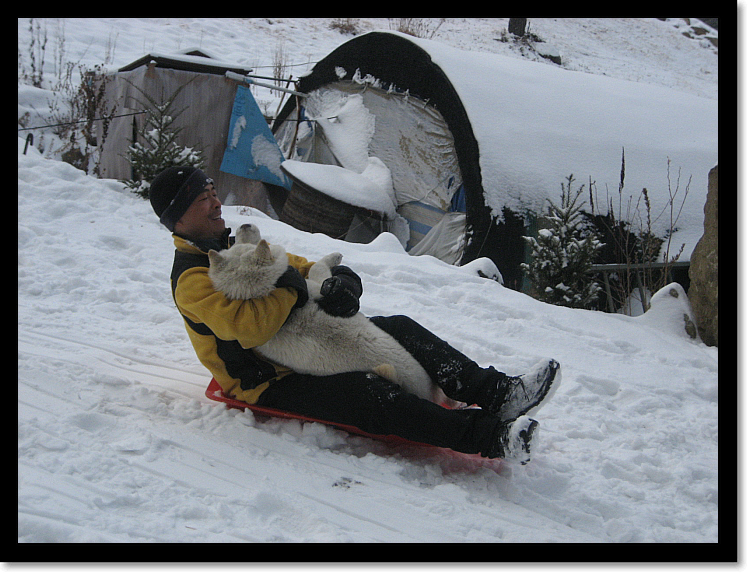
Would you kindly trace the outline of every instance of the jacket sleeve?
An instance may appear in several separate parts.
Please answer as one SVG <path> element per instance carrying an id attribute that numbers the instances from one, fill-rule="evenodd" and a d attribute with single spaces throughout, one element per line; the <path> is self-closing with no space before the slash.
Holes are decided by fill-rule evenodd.
<path id="1" fill-rule="evenodd" d="M 253 348 L 263 344 L 273 337 L 285 322 L 297 299 L 296 290 L 289 288 L 279 288 L 274 290 L 267 296 L 249 300 L 230 300 L 222 293 L 215 289 L 208 275 L 208 269 L 204 267 L 194 267 L 181 274 L 175 290 L 175 300 L 182 314 L 194 322 L 205 324 L 215 335 L 224 340 L 237 340 L 243 348 Z M 299 269 L 302 276 L 306 276 L 312 264 L 302 257 L 289 254 L 289 264 Z"/>
<path id="2" fill-rule="evenodd" d="M 291 254 L 288 254 L 289 264 L 297 269 L 305 279 L 308 275 L 309 270 L 314 263 L 309 261 L 303 257 Z"/>
<path id="3" fill-rule="evenodd" d="M 176 302 L 184 316 L 197 323 L 204 323 L 219 338 L 225 340 L 236 340 L 245 348 L 252 348 L 262 345 L 275 335 L 287 318 L 297 299 L 296 292 L 286 288 L 276 289 L 265 297 L 248 300 L 230 300 L 222 293 L 215 289 L 208 275 L 206 268 L 196 267 L 184 272 L 179 279 L 175 293 Z"/>

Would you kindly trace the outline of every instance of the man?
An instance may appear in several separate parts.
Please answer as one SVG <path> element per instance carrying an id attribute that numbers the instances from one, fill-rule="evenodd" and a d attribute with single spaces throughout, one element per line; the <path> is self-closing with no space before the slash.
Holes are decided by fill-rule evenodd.
<path id="1" fill-rule="evenodd" d="M 559 365 L 554 360 L 542 362 L 524 376 L 510 377 L 492 367 L 483 368 L 405 315 L 369 319 L 397 339 L 400 344 L 417 359 L 449 398 L 481 408 L 449 410 L 407 392 L 399 386 L 371 373 L 353 372 L 330 376 L 315 376 L 300 374 L 260 358 L 253 350 L 274 336 L 292 311 L 309 300 L 304 278 L 313 263 L 290 253 L 288 271 L 275 283 L 277 288 L 265 297 L 248 300 L 230 300 L 214 288 L 208 274 L 208 251 L 226 249 L 234 242 L 221 215 L 221 205 L 211 179 L 194 167 L 171 167 L 155 177 L 150 189 L 150 200 L 156 214 L 173 235 L 176 251 L 171 277 L 172 293 L 198 357 L 228 395 L 243 401 L 355 427 L 372 434 L 391 435 L 467 453 L 518 460 L 522 463 L 529 461 L 530 444 L 537 422 L 526 415 L 539 407 L 557 385 Z M 322 285 L 323 298 L 315 303 L 332 316 L 348 317 L 358 312 L 362 286 L 360 278 L 350 268 L 341 265 L 332 269 L 333 276 Z"/>

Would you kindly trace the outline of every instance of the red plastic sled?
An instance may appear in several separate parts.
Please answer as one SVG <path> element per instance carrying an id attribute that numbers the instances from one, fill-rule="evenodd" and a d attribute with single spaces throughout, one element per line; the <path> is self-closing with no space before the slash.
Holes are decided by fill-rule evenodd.
<path id="1" fill-rule="evenodd" d="M 305 422 L 315 422 L 334 427 L 356 435 L 367 437 L 397 445 L 405 444 L 429 447 L 436 447 L 432 445 L 411 441 L 395 435 L 377 435 L 366 432 L 354 426 L 317 419 L 290 412 L 250 404 L 225 395 L 217 381 L 213 377 L 205 393 L 209 399 L 225 403 L 227 408 L 241 409 L 242 410 L 249 409 L 254 413 L 263 416 L 299 420 Z"/>
<path id="2" fill-rule="evenodd" d="M 424 443 L 412 441 L 395 435 L 379 435 L 366 432 L 354 426 L 317 419 L 290 412 L 250 404 L 225 395 L 217 381 L 213 377 L 205 393 L 207 397 L 212 400 L 225 403 L 227 408 L 239 409 L 243 410 L 247 409 L 260 416 L 294 419 L 304 422 L 316 422 L 342 430 L 352 434 L 362 436 L 384 442 L 392 446 L 413 446 L 439 452 L 439 462 L 444 472 L 472 472 L 482 467 L 488 468 L 497 473 L 501 473 L 504 460 L 484 458 L 478 454 L 466 454 Z"/>

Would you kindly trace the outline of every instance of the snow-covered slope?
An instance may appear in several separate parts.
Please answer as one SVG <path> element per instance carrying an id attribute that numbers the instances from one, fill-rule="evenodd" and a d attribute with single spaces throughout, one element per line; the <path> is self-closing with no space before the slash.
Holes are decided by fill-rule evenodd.
<path id="1" fill-rule="evenodd" d="M 18 530 L 20 541 L 628 541 L 686 542 L 717 541 L 718 351 L 693 341 L 665 316 L 657 321 L 549 306 L 429 257 L 408 257 L 391 234 L 368 245 L 355 245 L 301 232 L 256 213 L 229 206 L 223 209 L 230 227 L 251 220 L 270 241 L 313 259 L 337 249 L 364 280 L 363 311 L 368 314 L 407 313 L 480 362 L 517 374 L 540 357 L 553 356 L 563 364 L 563 386 L 539 415 L 541 430 L 534 461 L 526 467 L 463 461 L 440 451 L 402 451 L 315 424 L 260 420 L 209 401 L 202 395 L 211 377 L 196 360 L 170 295 L 171 240 L 145 202 L 128 193 L 118 182 L 94 179 L 64 163 L 19 153 Z M 679 319 L 682 307 L 665 313 Z"/>
<path id="2" fill-rule="evenodd" d="M 19 137 L 18 172 L 18 539 L 22 542 L 245 542 L 249 541 L 602 542 L 718 542 L 718 350 L 689 339 L 679 326 L 685 308 L 672 298 L 639 319 L 550 306 L 432 258 L 406 256 L 395 237 L 384 235 L 369 245 L 356 245 L 298 231 L 251 210 L 225 206 L 224 215 L 230 227 L 253 221 L 268 239 L 312 260 L 337 249 L 364 280 L 363 311 L 369 315 L 407 313 L 478 361 L 518 374 L 540 357 L 555 357 L 563 366 L 563 383 L 551 403 L 539 412 L 540 431 L 533 461 L 527 467 L 460 458 L 442 450 L 395 448 L 315 424 L 258 419 L 207 400 L 203 393 L 211 376 L 197 361 L 171 297 L 169 282 L 173 245 L 148 205 L 112 180 L 98 180 L 32 149 L 24 157 Z M 294 62 L 321 57 L 342 40 L 322 19 L 230 20 L 114 20 L 65 22 L 66 60 L 103 62 L 109 37 L 118 67 L 148 52 L 201 44 L 222 59 L 264 64 L 281 38 Z M 691 67 L 692 75 L 668 71 L 690 47 L 667 49 L 680 33 L 653 19 L 637 19 L 632 29 L 662 32 L 644 64 L 618 45 L 601 49 L 610 38 L 622 43 L 617 22 L 588 19 L 576 65 L 587 71 L 632 74 L 667 86 L 673 77 L 699 95 L 716 96 L 716 55 L 696 42 L 689 44 L 714 60 Z M 482 20 L 470 26 L 449 19 L 439 30 L 456 46 L 501 25 Z M 563 18 L 534 23 L 534 31 L 570 53 L 576 39 L 560 32 Z M 19 110 L 44 108 L 45 92 L 19 86 Z M 441 553 L 417 560 L 460 561 L 462 556 Z M 19 47 L 28 45 L 27 22 L 19 19 Z M 230 556 L 206 554 L 204 558 L 257 559 L 241 551 Z M 361 555 L 361 559 L 384 559 L 382 555 Z M 508 560 L 538 559 L 524 554 Z"/>
<path id="3" fill-rule="evenodd" d="M 331 25 L 335 18 L 236 18 L 216 19 L 194 18 L 66 18 L 62 19 L 36 19 L 40 38 L 46 32 L 47 42 L 43 69 L 50 86 L 61 76 L 66 62 L 91 67 L 104 64 L 112 70 L 126 65 L 150 52 L 170 53 L 197 47 L 218 60 L 253 66 L 257 73 L 272 76 L 276 54 L 284 54 L 287 72 L 297 77 L 351 36 L 341 33 Z M 687 93 L 717 99 L 718 51 L 708 40 L 683 36 L 691 26 L 706 26 L 697 19 L 615 18 L 531 18 L 528 30 L 555 48 L 561 54 L 563 68 L 670 87 Z M 550 63 L 523 45 L 506 40 L 507 18 L 454 18 L 438 19 L 424 19 L 425 37 L 465 50 L 495 53 Z M 21 62 L 25 71 L 31 71 L 30 51 L 31 37 L 29 18 L 18 18 L 18 43 Z M 398 28 L 398 19 L 378 18 L 355 18 L 357 33 Z M 36 45 L 36 68 L 41 68 L 40 39 Z M 258 99 L 271 99 L 271 94 L 258 94 Z"/>

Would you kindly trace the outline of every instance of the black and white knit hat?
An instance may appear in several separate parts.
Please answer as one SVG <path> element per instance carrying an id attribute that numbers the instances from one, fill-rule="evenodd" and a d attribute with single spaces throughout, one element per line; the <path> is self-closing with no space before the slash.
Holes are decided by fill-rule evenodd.
<path id="1" fill-rule="evenodd" d="M 175 166 L 166 169 L 156 176 L 151 184 L 149 192 L 150 201 L 155 213 L 159 216 L 161 223 L 173 232 L 177 221 L 183 216 L 198 195 L 205 191 L 205 186 L 214 182 L 204 172 L 197 168 L 190 166 Z"/>

